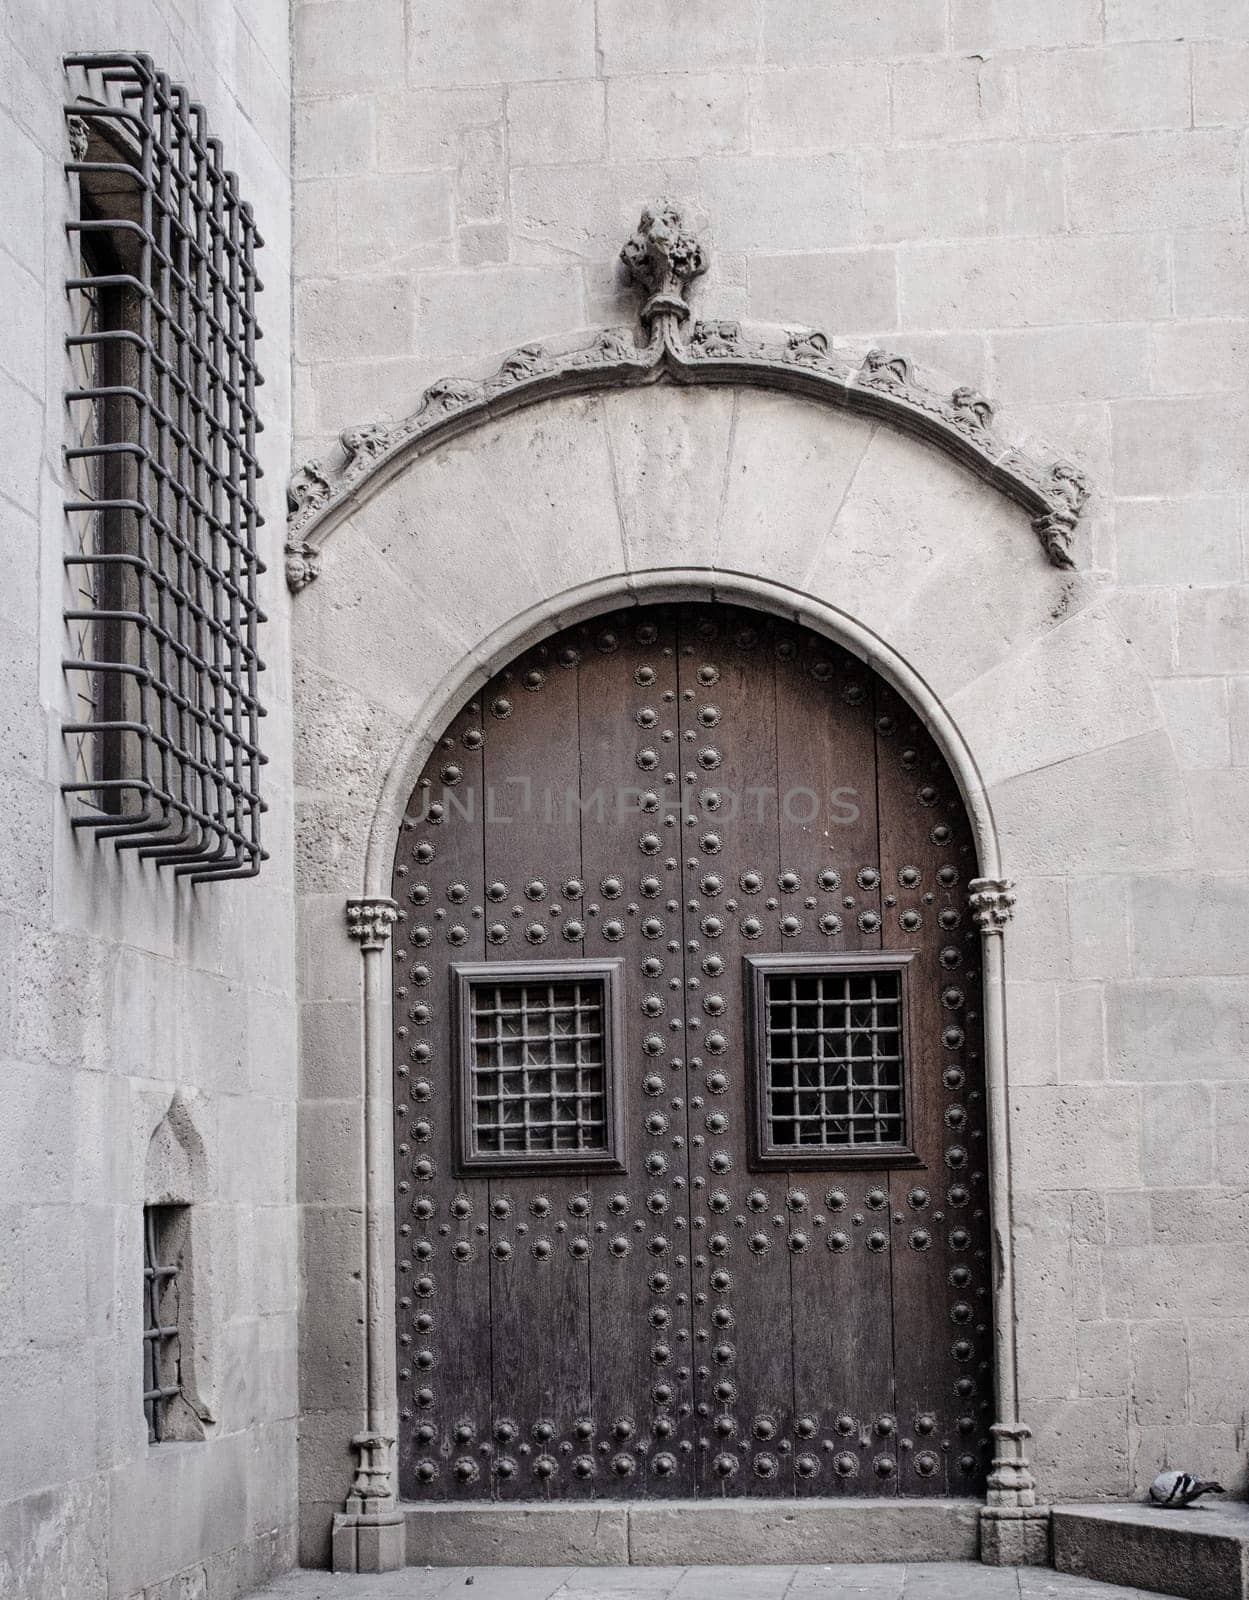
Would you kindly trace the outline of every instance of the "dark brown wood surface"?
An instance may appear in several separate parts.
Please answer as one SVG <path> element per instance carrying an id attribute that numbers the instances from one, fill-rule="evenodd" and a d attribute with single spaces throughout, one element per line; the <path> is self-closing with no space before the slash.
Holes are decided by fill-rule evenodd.
<path id="1" fill-rule="evenodd" d="M 968 1494 L 984 1489 L 991 1415 L 991 1327 L 978 944 L 965 903 L 976 860 L 969 825 L 948 768 L 908 707 L 860 661 L 800 627 L 741 609 L 694 604 L 630 609 L 569 630 L 530 649 L 465 705 L 430 758 L 398 841 L 393 892 L 403 911 L 394 946 L 397 1247 L 401 1493 L 412 1499 Z M 455 963 L 584 958 L 620 960 L 622 1172 L 568 1169 L 483 1175 L 459 1168 L 453 1087 L 452 972 Z M 910 1162 L 752 1168 L 745 956 L 835 953 L 910 950 Z"/>

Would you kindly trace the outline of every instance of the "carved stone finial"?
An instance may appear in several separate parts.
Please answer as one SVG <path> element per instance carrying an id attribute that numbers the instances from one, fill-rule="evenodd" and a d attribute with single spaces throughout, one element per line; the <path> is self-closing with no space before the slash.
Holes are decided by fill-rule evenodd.
<path id="1" fill-rule="evenodd" d="M 687 231 L 680 206 L 670 199 L 662 199 L 643 209 L 637 230 L 621 250 L 621 257 L 633 280 L 650 293 L 640 313 L 646 324 L 658 313 L 672 313 L 681 321 L 690 315 L 686 298 L 691 280 L 708 270 L 708 254 L 693 233 Z"/>
<path id="2" fill-rule="evenodd" d="M 982 933 L 1002 933 L 1007 922 L 1011 919 L 1016 901 L 1013 880 L 978 878 L 969 883 L 969 900 L 975 924 Z"/>
<path id="3" fill-rule="evenodd" d="M 87 123 L 81 116 L 70 114 L 67 118 L 67 130 L 73 160 L 80 163 L 86 159 L 89 145 L 89 131 Z"/>
<path id="4" fill-rule="evenodd" d="M 347 901 L 346 914 L 349 936 L 360 941 L 362 951 L 381 950 L 390 938 L 392 927 L 398 919 L 398 906 L 390 897 L 358 897 Z"/>

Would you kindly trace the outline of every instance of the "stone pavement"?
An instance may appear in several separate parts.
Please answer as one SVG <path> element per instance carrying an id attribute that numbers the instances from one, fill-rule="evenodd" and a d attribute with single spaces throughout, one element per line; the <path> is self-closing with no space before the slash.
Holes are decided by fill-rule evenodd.
<path id="1" fill-rule="evenodd" d="M 310 1571 L 292 1572 L 263 1590 L 254 1600 L 1168 1600 L 1145 1591 L 1092 1582 L 1043 1569 L 990 1568 L 968 1563 L 697 1567 L 539 1567 L 418 1568 L 380 1576 L 352 1576 Z"/>

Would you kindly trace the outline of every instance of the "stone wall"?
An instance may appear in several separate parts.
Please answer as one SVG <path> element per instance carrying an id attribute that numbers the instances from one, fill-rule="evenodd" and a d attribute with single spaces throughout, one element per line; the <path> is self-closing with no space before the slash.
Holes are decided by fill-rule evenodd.
<path id="1" fill-rule="evenodd" d="M 938 688 L 982 767 L 1020 903 L 1007 943 L 1022 1397 L 1044 1495 L 1079 1498 L 1137 1491 L 1166 1459 L 1244 1488 L 1241 1327 L 1249 1306 L 1245 1156 L 1249 1138 L 1249 862 L 1249 594 L 1244 586 L 1245 489 L 1249 486 L 1249 251 L 1243 197 L 1249 10 L 1189 0 L 916 0 L 903 6 L 811 0 L 540 0 L 521 9 L 492 0 L 301 0 L 296 9 L 296 459 L 325 450 L 342 427 L 412 410 L 424 383 L 525 340 L 631 319 L 636 305 L 614 258 L 645 201 L 669 191 L 688 203 L 714 258 L 694 290 L 695 312 L 818 324 L 859 351 L 878 342 L 992 394 L 1008 432 L 1043 434 L 1085 466 L 1097 490 L 1072 584 L 1047 569 L 1022 517 L 981 490 L 959 504 L 945 463 L 883 434 L 840 474 L 845 426 L 790 401 L 668 393 L 561 403 L 492 429 L 415 466 L 328 547 L 326 571 L 297 603 L 302 769 L 297 868 L 304 900 L 305 1128 L 327 1149 L 353 1130 L 359 958 L 340 936 L 342 895 L 358 890 L 381 774 L 404 732 L 489 631 L 577 583 L 664 565 L 756 573 L 850 606 Z M 311 1553 L 349 1461 L 343 1433 L 359 1388 L 335 1354 L 332 1324 L 354 1316 L 358 1177 L 316 1164 L 305 1238 L 326 1313 L 305 1327 L 305 1407 L 321 1412 L 303 1469 Z"/>
<path id="2" fill-rule="evenodd" d="M 0 420 L 2 775 L 7 825 L 0 861 L 0 1437 L 0 1593 L 29 1600 L 227 1599 L 292 1561 L 295 1508 L 297 1247 L 294 1211 L 295 1073 L 291 896 L 288 611 L 280 558 L 289 431 L 289 57 L 286 6 L 212 0 L 177 6 L 157 0 L 63 0 L 6 7 L 0 35 L 0 186 L 5 224 L 0 242 Z M 268 861 L 257 880 L 193 887 L 71 829 L 58 785 L 71 773 L 60 726 L 70 707 L 64 675 L 64 475 L 69 191 L 61 55 L 79 50 L 142 49 L 201 100 L 267 243 L 260 257 L 265 480 L 262 603 L 272 619 L 263 643 Z M 211 1419 L 203 1441 L 149 1446 L 142 1407 L 142 1209 L 149 1158 L 161 1166 L 162 1123 L 178 1091 L 173 1117 L 194 1196 L 195 1388 Z"/>

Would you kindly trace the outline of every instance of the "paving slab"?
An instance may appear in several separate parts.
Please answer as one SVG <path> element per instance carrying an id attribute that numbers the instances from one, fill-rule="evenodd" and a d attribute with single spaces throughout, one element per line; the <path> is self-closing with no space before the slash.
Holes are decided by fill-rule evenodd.
<path id="1" fill-rule="evenodd" d="M 795 1566 L 607 1567 L 545 1567 L 411 1568 L 383 1575 L 339 1575 L 315 1571 L 290 1572 L 257 1593 L 255 1600 L 630 1600 L 789 1600 L 935 1600 L 1158 1600 L 1158 1594 L 1046 1570 L 983 1567 L 969 1562 L 815 1564 Z"/>

